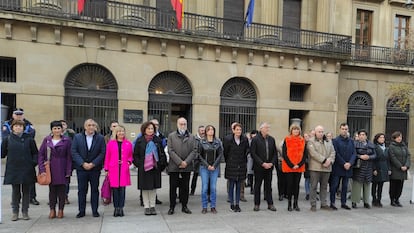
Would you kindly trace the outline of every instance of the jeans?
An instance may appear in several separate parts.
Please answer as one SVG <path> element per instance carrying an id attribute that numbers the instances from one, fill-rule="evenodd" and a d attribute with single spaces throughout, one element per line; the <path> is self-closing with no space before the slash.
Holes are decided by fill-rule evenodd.
<path id="1" fill-rule="evenodd" d="M 305 194 L 308 194 L 306 195 L 310 194 L 310 178 L 305 178 L 305 186 L 304 184 L 305 188 Z"/>
<path id="2" fill-rule="evenodd" d="M 202 190 L 201 194 L 202 202 L 202 208 L 207 208 L 208 202 L 207 194 L 208 192 L 208 188 L 210 185 L 210 192 L 211 208 L 215 208 L 216 206 L 216 185 L 219 172 L 218 168 L 213 171 L 208 170 L 206 166 L 200 166 L 199 174 L 201 178 L 202 182 Z"/>
<path id="3" fill-rule="evenodd" d="M 240 196 L 241 184 L 242 181 L 238 180 L 229 179 L 229 196 L 230 204 L 232 205 L 234 204 L 239 205 L 240 200 Z M 237 199 L 234 199 L 234 195 L 235 197 Z M 235 191 L 235 195 L 234 194 Z M 235 187 L 235 190 L 234 189 Z"/>

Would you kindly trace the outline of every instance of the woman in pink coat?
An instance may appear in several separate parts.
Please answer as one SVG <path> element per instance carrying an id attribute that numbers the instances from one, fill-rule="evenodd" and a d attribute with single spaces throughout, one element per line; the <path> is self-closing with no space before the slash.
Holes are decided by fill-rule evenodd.
<path id="1" fill-rule="evenodd" d="M 114 217 L 120 216 L 120 217 L 124 216 L 123 208 L 125 203 L 125 187 L 131 185 L 129 166 L 131 165 L 133 157 L 132 147 L 132 143 L 125 138 L 125 127 L 118 125 L 114 130 L 112 136 L 113 138 L 109 141 L 107 145 L 104 166 L 105 171 L 109 177 L 110 185 L 112 192 L 113 197 L 114 213 Z"/>

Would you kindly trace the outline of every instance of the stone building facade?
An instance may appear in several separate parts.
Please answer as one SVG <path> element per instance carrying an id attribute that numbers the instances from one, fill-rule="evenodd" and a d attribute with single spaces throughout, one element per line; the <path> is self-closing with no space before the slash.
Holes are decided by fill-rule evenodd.
<path id="1" fill-rule="evenodd" d="M 3 105 L 24 108 L 26 117 L 36 125 L 38 141 L 49 132 L 49 121 L 56 119 L 66 119 L 74 130 L 80 130 L 85 119 L 89 117 L 96 118 L 105 134 L 110 120 L 117 119 L 126 127 L 130 138 L 134 137 L 142 121 L 158 117 L 165 133 L 174 130 L 177 117 L 184 116 L 189 119 L 190 128 L 194 133 L 199 125 L 213 124 L 218 129 L 220 136 L 226 135 L 232 122 L 240 121 L 246 131 L 256 128 L 261 121 L 271 123 L 271 133 L 281 140 L 287 133 L 290 120 L 299 118 L 305 131 L 319 124 L 336 134 L 339 123 L 349 121 L 352 131 L 366 127 L 372 136 L 378 132 L 402 130 L 408 142 L 412 145 L 412 111 L 402 112 L 389 102 L 389 87 L 394 83 L 411 83 L 412 54 L 401 44 L 405 35 L 397 34 L 406 31 L 412 23 L 414 11 L 406 8 L 403 0 L 350 1 L 336 0 L 255 0 L 253 23 L 248 27 L 243 23 L 249 0 L 214 0 L 208 1 L 184 0 L 183 28 L 177 29 L 175 15 L 168 0 L 86 0 L 83 13 L 77 12 L 77 0 L 22 0 L 16 1 L 0 0 L 0 87 Z M 396 42 L 395 33 L 400 36 Z"/>

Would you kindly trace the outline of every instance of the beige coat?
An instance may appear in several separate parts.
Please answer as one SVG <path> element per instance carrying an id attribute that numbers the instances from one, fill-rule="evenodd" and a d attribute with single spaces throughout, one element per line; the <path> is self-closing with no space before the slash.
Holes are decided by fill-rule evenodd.
<path id="1" fill-rule="evenodd" d="M 333 146 L 332 141 L 319 141 L 314 138 L 313 138 L 308 141 L 307 146 L 309 161 L 308 169 L 312 171 L 331 172 L 332 170 L 332 165 L 335 160 L 335 150 Z M 327 167 L 324 167 L 323 164 L 328 158 L 331 160 L 331 166 Z"/>

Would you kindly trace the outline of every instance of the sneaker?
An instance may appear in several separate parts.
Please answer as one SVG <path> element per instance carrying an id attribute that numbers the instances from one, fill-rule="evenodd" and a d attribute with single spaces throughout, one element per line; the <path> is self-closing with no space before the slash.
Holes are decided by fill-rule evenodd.
<path id="1" fill-rule="evenodd" d="M 144 214 L 148 216 L 148 215 L 152 215 L 151 214 L 150 208 L 145 208 Z"/>
<path id="2" fill-rule="evenodd" d="M 11 221 L 17 221 L 18 219 L 18 213 L 13 213 L 11 219 Z"/>
<path id="3" fill-rule="evenodd" d="M 22 213 L 22 216 L 23 220 L 30 220 L 30 218 L 27 212 L 26 213 Z"/>
<path id="4" fill-rule="evenodd" d="M 157 215 L 157 213 L 155 209 L 155 207 L 151 207 L 150 210 L 150 215 Z"/>

